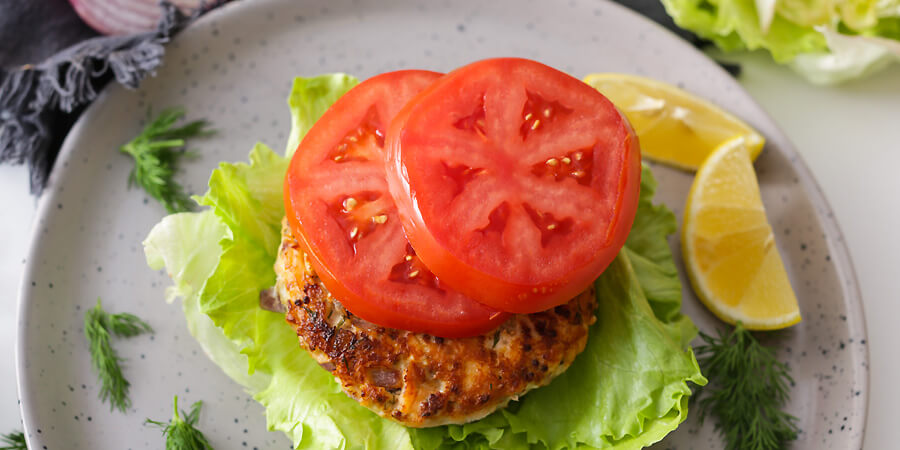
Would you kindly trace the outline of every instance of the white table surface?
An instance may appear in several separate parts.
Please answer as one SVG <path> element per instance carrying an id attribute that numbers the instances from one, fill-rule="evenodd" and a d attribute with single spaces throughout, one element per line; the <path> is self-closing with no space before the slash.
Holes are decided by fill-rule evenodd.
<path id="1" fill-rule="evenodd" d="M 900 338 L 900 328 L 896 323 L 900 314 L 900 297 L 897 280 L 900 275 L 900 65 L 869 78 L 837 87 L 818 87 L 807 84 L 788 69 L 775 65 L 763 53 L 727 57 L 744 63 L 743 85 L 780 125 L 810 167 L 832 206 L 845 235 L 861 286 L 870 343 L 870 398 L 865 443 L 867 449 L 896 448 L 897 442 L 892 430 L 897 404 L 900 400 L 900 363 L 895 344 Z M 0 434 L 21 427 L 16 389 L 14 348 L 17 294 L 30 237 L 36 202 L 28 193 L 28 176 L 24 167 L 0 166 L 0 202 L 3 218 L 0 222 Z"/>

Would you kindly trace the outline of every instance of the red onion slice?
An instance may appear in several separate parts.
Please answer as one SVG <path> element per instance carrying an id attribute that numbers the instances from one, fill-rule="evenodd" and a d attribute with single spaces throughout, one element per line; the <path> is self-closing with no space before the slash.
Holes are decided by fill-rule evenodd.
<path id="1" fill-rule="evenodd" d="M 111 35 L 118 35 L 131 34 L 155 30 L 161 15 L 161 9 L 158 0 L 69 0 L 77 13 L 87 24 L 102 34 Z M 169 0 L 185 14 L 201 6 L 202 0 Z"/>

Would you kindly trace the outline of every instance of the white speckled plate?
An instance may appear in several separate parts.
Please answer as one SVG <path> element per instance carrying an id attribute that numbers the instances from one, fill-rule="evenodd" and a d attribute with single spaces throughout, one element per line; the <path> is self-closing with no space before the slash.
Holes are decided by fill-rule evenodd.
<path id="1" fill-rule="evenodd" d="M 206 16 L 169 45 L 165 66 L 136 93 L 111 85 L 71 131 L 41 202 L 19 303 L 18 375 L 25 429 L 32 449 L 162 449 L 160 431 L 142 425 L 145 418 L 169 419 L 174 393 L 186 402 L 206 401 L 200 425 L 216 448 L 290 448 L 286 437 L 266 430 L 263 409 L 207 359 L 187 331 L 180 307 L 162 301 L 169 278 L 146 267 L 140 243 L 165 210 L 138 190 L 125 190 L 130 161 L 115 149 L 138 132 L 147 109 L 184 104 L 192 116 L 209 118 L 221 133 L 198 144 L 201 156 L 180 175 L 191 192 L 202 193 L 211 170 L 222 160 L 244 161 L 253 143 L 259 140 L 283 149 L 289 124 L 285 100 L 293 76 L 343 70 L 363 78 L 388 70 L 413 67 L 444 71 L 480 58 L 512 54 L 537 59 L 580 77 L 599 70 L 637 73 L 677 84 L 722 106 L 748 121 L 767 137 L 769 144 L 756 164 L 769 217 L 801 304 L 804 323 L 772 337 L 797 380 L 789 407 L 803 431 L 794 448 L 817 449 L 861 448 L 868 392 L 866 334 L 858 287 L 841 234 L 815 181 L 783 134 L 733 79 L 703 55 L 655 25 L 612 3 L 583 0 L 549 2 L 512 0 L 420 3 L 410 0 L 387 2 L 372 0 L 265 0 L 230 4 Z M 91 369 L 82 327 L 83 314 L 100 296 L 109 310 L 135 312 L 155 326 L 156 335 L 115 342 L 126 362 L 124 372 L 131 382 L 133 406 L 126 414 L 114 413 L 97 399 L 98 385 Z M 661 444 L 661 448 L 722 448 L 710 424 L 699 428 L 693 417 Z M 680 215 L 692 175 L 655 166 L 661 186 L 659 197 Z M 686 287 L 684 309 L 703 330 L 711 331 L 717 324 Z"/>

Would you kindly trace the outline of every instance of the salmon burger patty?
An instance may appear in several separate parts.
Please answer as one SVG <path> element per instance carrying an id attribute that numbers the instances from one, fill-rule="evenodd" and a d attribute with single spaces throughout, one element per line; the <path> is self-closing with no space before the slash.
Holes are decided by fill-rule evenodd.
<path id="1" fill-rule="evenodd" d="M 595 322 L 596 299 L 592 287 L 567 303 L 539 313 L 514 315 L 496 329 L 481 336 L 451 339 L 379 326 L 351 314 L 325 289 L 285 220 L 282 227 L 282 239 L 275 267 L 277 300 L 285 310 L 287 321 L 297 333 L 301 347 L 307 350 L 320 365 L 336 377 L 345 393 L 379 415 L 412 427 L 426 427 L 470 422 L 482 418 L 532 389 L 545 385 L 565 371 L 586 345 L 589 327 Z"/>

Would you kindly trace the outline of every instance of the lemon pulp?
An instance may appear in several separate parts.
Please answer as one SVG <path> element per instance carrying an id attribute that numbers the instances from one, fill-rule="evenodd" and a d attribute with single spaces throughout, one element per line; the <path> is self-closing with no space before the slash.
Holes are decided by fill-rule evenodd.
<path id="1" fill-rule="evenodd" d="M 758 156 L 765 142 L 763 137 L 747 124 L 711 103 L 674 86 L 639 76 L 615 73 L 598 73 L 586 76 L 584 81 L 609 98 L 626 116 L 638 135 L 643 156 L 653 160 L 687 170 L 695 171 L 712 151 L 733 137 L 743 136 L 752 160 Z"/>
<path id="2" fill-rule="evenodd" d="M 689 278 L 699 298 L 719 318 L 729 323 L 742 322 L 746 328 L 754 330 L 780 329 L 801 321 L 798 303 L 774 239 L 774 235 L 765 213 L 746 138 L 739 135 L 718 147 L 700 166 L 688 197 L 682 230 L 682 251 Z"/>

